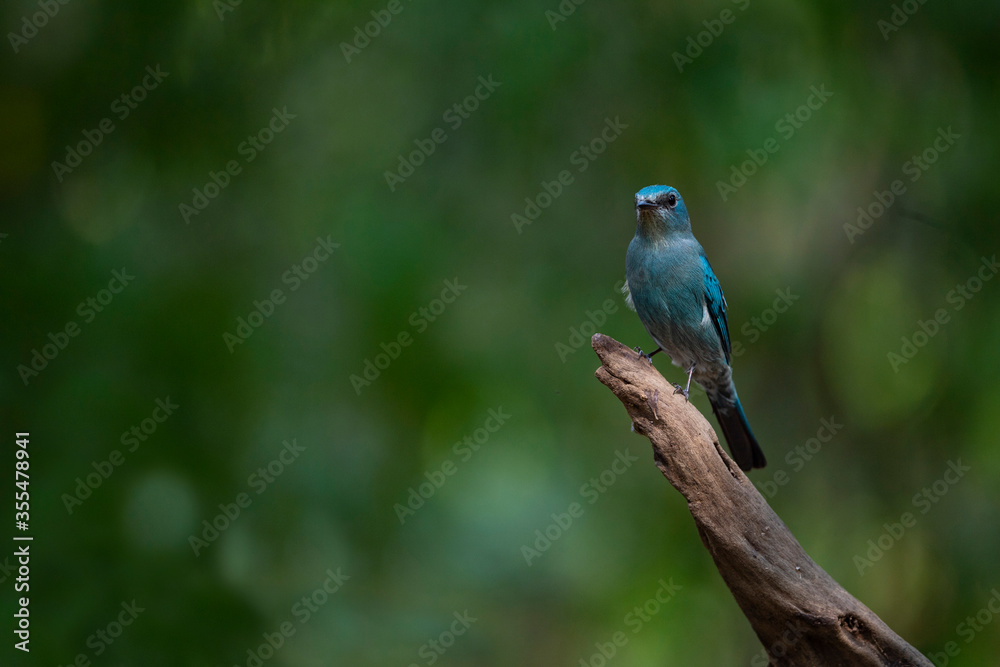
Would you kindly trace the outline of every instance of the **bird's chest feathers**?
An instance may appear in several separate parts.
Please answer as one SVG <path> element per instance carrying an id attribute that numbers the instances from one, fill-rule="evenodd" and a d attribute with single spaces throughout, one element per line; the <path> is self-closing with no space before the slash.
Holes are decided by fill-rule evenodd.
<path id="1" fill-rule="evenodd" d="M 637 311 L 643 319 L 652 319 L 672 321 L 696 319 L 700 321 L 704 315 L 704 274 L 699 257 L 672 252 L 669 247 L 658 252 L 645 252 L 635 258 L 627 273 L 630 288 Z"/>

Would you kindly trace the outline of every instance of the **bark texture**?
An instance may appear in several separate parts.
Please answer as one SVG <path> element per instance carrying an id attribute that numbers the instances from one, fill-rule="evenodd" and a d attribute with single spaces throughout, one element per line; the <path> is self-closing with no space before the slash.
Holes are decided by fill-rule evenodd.
<path id="1" fill-rule="evenodd" d="M 602 334 L 594 334 L 591 343 L 602 363 L 595 376 L 624 404 L 636 430 L 652 442 L 655 463 L 673 487 L 685 497 L 702 540 L 729 589 L 767 651 L 772 666 L 932 666 L 931 662 L 888 627 L 878 616 L 851 595 L 808 556 L 800 544 L 720 444 L 715 432 L 699 411 L 674 392 L 674 387 L 649 363 L 630 348 Z"/>

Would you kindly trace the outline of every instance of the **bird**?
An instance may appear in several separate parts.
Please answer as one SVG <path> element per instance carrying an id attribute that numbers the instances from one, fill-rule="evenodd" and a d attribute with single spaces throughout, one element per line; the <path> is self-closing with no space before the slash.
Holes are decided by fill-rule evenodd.
<path id="1" fill-rule="evenodd" d="M 628 306 L 635 311 L 646 330 L 659 347 L 647 355 L 638 346 L 635 350 L 651 364 L 653 355 L 665 350 L 675 365 L 685 370 L 688 376 L 686 388 L 675 383 L 675 392 L 688 397 L 692 379 L 705 390 L 734 459 L 743 471 L 765 467 L 766 459 L 749 425 L 732 378 L 732 350 L 726 313 L 727 305 L 719 282 L 702 247 L 693 234 L 688 211 L 680 194 L 673 186 L 653 185 L 642 188 L 635 194 L 636 232 L 628 247 L 626 259 L 626 281 L 622 289 Z"/>

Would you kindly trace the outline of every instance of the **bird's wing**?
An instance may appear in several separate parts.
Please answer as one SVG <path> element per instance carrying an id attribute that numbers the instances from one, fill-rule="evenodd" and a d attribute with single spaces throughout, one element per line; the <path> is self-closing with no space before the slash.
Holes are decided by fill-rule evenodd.
<path id="1" fill-rule="evenodd" d="M 731 362 L 731 345 L 726 314 L 727 305 L 719 282 L 706 257 L 701 255 L 704 272 L 705 303 L 714 326 L 719 336 L 727 362 Z"/>
<path id="2" fill-rule="evenodd" d="M 629 285 L 626 278 L 621 290 L 625 298 L 626 303 L 629 308 L 634 311 L 636 310 L 630 290 Z"/>

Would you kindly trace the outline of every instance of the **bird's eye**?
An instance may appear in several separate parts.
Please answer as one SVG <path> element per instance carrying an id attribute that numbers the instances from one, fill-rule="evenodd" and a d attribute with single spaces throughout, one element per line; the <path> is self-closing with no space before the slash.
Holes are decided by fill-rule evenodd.
<path id="1" fill-rule="evenodd" d="M 672 193 L 668 195 L 667 201 L 669 206 L 673 207 L 677 204 L 677 199 L 676 194 Z"/>

